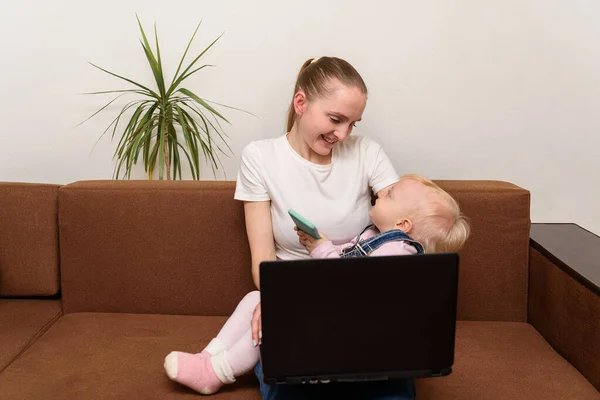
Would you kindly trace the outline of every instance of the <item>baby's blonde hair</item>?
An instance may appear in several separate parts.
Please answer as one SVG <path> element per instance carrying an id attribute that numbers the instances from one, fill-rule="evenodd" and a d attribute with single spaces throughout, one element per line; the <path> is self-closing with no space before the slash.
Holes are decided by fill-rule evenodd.
<path id="1" fill-rule="evenodd" d="M 462 248 L 470 234 L 470 227 L 466 217 L 462 214 L 458 203 L 445 191 L 432 181 L 422 176 L 415 174 L 408 174 L 399 179 L 413 179 L 432 189 L 437 194 L 436 198 L 421 201 L 410 213 L 410 217 L 417 221 L 417 227 L 411 232 L 411 236 L 422 244 L 426 253 L 452 252 L 456 252 Z"/>

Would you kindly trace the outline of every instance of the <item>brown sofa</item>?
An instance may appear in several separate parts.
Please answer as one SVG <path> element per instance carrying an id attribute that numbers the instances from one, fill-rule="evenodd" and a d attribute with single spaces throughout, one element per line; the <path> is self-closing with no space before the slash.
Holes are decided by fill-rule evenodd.
<path id="1" fill-rule="evenodd" d="M 250 255 L 245 233 L 242 204 L 233 200 L 234 182 L 214 182 L 88 181 L 64 186 L 10 183 L 0 184 L 0 399 L 164 399 L 197 398 L 195 393 L 168 380 L 161 367 L 165 356 L 170 350 L 200 351 L 217 332 L 243 295 L 253 289 L 250 271 Z M 529 192 L 509 183 L 493 181 L 440 181 L 440 185 L 456 197 L 472 224 L 473 235 L 461 255 L 455 365 L 451 376 L 417 380 L 418 399 L 600 399 L 600 323 L 579 319 L 577 309 L 600 310 L 600 297 L 582 287 L 567 275 L 548 273 L 556 266 L 537 251 L 530 256 Z M 569 359 L 586 360 L 574 366 L 553 349 L 527 317 L 535 314 L 557 350 L 574 339 L 543 322 L 543 312 L 553 312 L 548 303 L 582 333 L 579 347 L 570 346 Z M 215 395 L 214 399 L 260 399 L 256 379 L 250 374 Z"/>

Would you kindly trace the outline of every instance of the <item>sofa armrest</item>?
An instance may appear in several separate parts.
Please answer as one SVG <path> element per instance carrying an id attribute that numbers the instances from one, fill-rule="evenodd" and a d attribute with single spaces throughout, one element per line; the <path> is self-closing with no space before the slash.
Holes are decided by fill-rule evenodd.
<path id="1" fill-rule="evenodd" d="M 600 391 L 600 237 L 574 224 L 532 224 L 530 241 L 528 320 L 560 354 L 582 373 L 596 388 Z"/>

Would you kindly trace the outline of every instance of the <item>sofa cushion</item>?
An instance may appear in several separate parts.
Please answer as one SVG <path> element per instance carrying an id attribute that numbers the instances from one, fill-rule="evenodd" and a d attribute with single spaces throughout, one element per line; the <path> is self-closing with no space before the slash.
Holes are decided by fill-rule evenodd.
<path id="1" fill-rule="evenodd" d="M 175 399 L 194 396 L 192 391 L 167 379 L 162 366 L 165 355 L 172 350 L 199 352 L 218 331 L 225 321 L 224 317 L 209 317 L 84 313 L 65 315 L 56 323 L 32 346 L 0 375 L 0 386 L 7 398 L 51 400 L 69 398 L 102 399 Z M 457 327 L 456 360 L 453 373 L 448 377 L 417 380 L 418 399 L 563 399 L 598 400 L 600 396 L 590 383 L 548 345 L 537 331 L 528 324 L 507 322 L 459 322 Z M 251 373 L 216 395 L 214 399 L 260 399 L 256 381 Z"/>
<path id="2" fill-rule="evenodd" d="M 487 399 L 504 399 L 519 400 L 542 399 L 546 400 L 557 399 L 600 400 L 600 394 L 576 369 L 558 354 L 530 324 L 506 322 L 471 322 L 459 321 L 457 327 L 455 362 L 452 373 L 446 377 L 421 379 L 417 381 L 418 400 L 449 399 L 474 400 Z"/>
<path id="3" fill-rule="evenodd" d="M 8 365 L 24 350 L 40 336 L 59 318 L 62 313 L 61 308 L 61 302 L 58 300 L 42 300 L 0 299 L 0 372 Z"/>
<path id="4" fill-rule="evenodd" d="M 219 331 L 227 318 L 221 317 L 171 316 L 163 315 L 132 314 L 74 313 L 62 317 L 31 347 L 0 374 L 1 398 L 26 400 L 101 399 L 167 399 L 200 398 L 191 390 L 168 379 L 163 368 L 164 357 L 172 350 L 200 352 Z M 237 380 L 236 385 L 228 386 L 212 399 L 260 399 L 257 380 L 252 373 Z"/>
<path id="5" fill-rule="evenodd" d="M 253 288 L 249 247 L 245 232 L 243 204 L 233 199 L 235 182 L 193 181 L 90 181 L 63 186 L 59 192 L 62 294 L 65 313 L 88 311 L 218 316 L 230 315 L 240 299 Z"/>
<path id="6" fill-rule="evenodd" d="M 20 183 L 0 183 L 0 297 L 19 296 L 48 296 L 57 295 L 59 288 L 58 256 L 57 197 L 59 185 Z"/>

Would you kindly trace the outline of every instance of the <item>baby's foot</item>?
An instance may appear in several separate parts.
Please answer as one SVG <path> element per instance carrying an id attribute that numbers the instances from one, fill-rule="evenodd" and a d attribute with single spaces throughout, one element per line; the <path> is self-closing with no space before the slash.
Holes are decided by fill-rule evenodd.
<path id="1" fill-rule="evenodd" d="M 181 352 L 172 352 L 165 357 L 164 367 L 166 372 L 170 379 L 187 386 L 196 391 L 202 394 L 209 395 L 217 392 L 224 384 L 217 376 L 211 362 L 211 354 L 205 351 L 198 354 L 194 354 Z"/>

